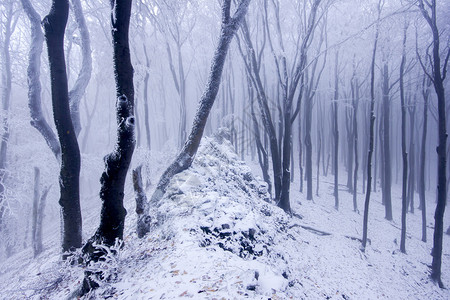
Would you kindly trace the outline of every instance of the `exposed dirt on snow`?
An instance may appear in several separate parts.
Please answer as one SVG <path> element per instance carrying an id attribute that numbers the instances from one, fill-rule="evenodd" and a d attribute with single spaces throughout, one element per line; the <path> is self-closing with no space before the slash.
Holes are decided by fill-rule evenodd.
<path id="1" fill-rule="evenodd" d="M 139 240 L 134 232 L 136 218 L 132 212 L 134 207 L 132 197 L 128 202 L 127 234 L 123 248 L 117 250 L 119 255 L 109 257 L 108 263 L 100 266 L 109 280 L 102 282 L 101 287 L 86 298 L 149 299 L 173 299 L 177 298 L 212 299 L 450 299 L 450 292 L 438 288 L 429 278 L 429 271 L 432 229 L 428 232 L 430 241 L 426 244 L 420 241 L 420 214 L 408 215 L 407 255 L 399 252 L 400 220 L 398 214 L 393 222 L 386 221 L 376 192 L 371 205 L 369 236 L 371 243 L 363 254 L 360 249 L 362 216 L 352 211 L 351 194 L 341 191 L 341 206 L 339 212 L 334 209 L 331 179 L 323 178 L 319 195 L 314 202 L 304 200 L 303 194 L 296 192 L 297 182 L 292 187 L 291 200 L 294 213 L 291 217 L 270 202 L 266 185 L 253 175 L 251 168 L 239 160 L 228 141 L 205 138 L 192 167 L 174 178 L 161 202 L 152 207 L 153 229 L 145 238 Z M 73 296 L 83 277 L 83 268 L 59 262 L 58 245 L 54 245 L 34 261 L 28 252 L 20 253 L 1 265 L 0 284 L 0 299 L 63 299 Z M 447 235 L 444 240 L 443 283 L 450 286 L 450 243 Z M 399 192 L 394 188 L 394 213 L 399 214 Z M 359 200 L 361 207 L 363 198 L 361 193 Z M 433 222 L 430 211 L 429 224 Z"/>

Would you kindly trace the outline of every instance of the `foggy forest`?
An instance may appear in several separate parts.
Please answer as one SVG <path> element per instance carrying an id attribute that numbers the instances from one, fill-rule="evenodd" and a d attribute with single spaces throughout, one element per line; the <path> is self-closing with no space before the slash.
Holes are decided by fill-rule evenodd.
<path id="1" fill-rule="evenodd" d="M 0 5 L 0 71 L 1 75 L 0 146 L 0 299 L 284 299 L 450 299 L 450 213 L 445 209 L 450 181 L 448 130 L 450 126 L 448 64 L 450 53 L 450 0 L 232 0 L 1 0 Z"/>

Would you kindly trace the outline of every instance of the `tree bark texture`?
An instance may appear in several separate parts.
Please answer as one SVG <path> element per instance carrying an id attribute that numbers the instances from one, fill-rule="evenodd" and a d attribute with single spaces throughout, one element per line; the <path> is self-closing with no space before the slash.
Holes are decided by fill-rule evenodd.
<path id="1" fill-rule="evenodd" d="M 191 131 L 181 151 L 177 156 L 174 161 L 165 171 L 161 177 L 153 194 L 151 199 L 151 203 L 157 203 L 163 196 L 173 176 L 185 170 L 190 167 L 200 144 L 208 117 L 217 95 L 219 89 L 223 68 L 230 43 L 245 16 L 250 0 L 241 0 L 233 16 L 230 15 L 231 4 L 231 0 L 224 0 L 222 6 L 222 20 L 221 31 L 218 44 L 212 61 L 211 68 L 208 78 L 205 90 L 200 100 L 200 103 L 196 113 Z"/>
<path id="2" fill-rule="evenodd" d="M 67 77 L 64 53 L 64 36 L 69 10 L 69 4 L 67 0 L 53 0 L 51 9 L 48 15 L 44 18 L 43 23 L 49 58 L 52 100 L 53 115 L 60 143 L 61 149 L 60 190 L 60 202 L 63 224 L 63 235 L 62 248 L 63 252 L 72 251 L 77 248 L 81 247 L 82 237 L 82 222 L 80 206 L 79 185 L 80 163 L 80 153 L 76 136 L 71 119 L 69 104 L 68 87 Z"/>
<path id="3" fill-rule="evenodd" d="M 34 8 L 29 0 L 21 0 L 25 12 L 30 22 L 31 30 L 31 42 L 28 57 L 27 77 L 28 85 L 28 105 L 31 117 L 30 124 L 40 132 L 56 159 L 60 162 L 61 156 L 61 150 L 59 142 L 56 135 L 43 115 L 41 103 L 41 93 L 42 89 L 40 80 L 41 58 L 41 54 L 43 49 L 44 35 L 41 28 L 41 18 Z"/>

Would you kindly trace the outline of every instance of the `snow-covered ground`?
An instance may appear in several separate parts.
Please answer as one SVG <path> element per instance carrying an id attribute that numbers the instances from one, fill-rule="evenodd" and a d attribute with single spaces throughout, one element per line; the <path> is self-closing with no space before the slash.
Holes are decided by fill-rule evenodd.
<path id="1" fill-rule="evenodd" d="M 353 212 L 352 196 L 342 187 L 339 212 L 334 209 L 332 176 L 320 178 L 319 197 L 315 196 L 313 201 L 305 201 L 305 195 L 298 192 L 298 182 L 294 182 L 291 190 L 292 216 L 287 215 L 268 200 L 265 186 L 253 174 L 252 170 L 234 154 L 228 141 L 220 143 L 208 138 L 203 141 L 192 168 L 176 176 L 160 204 L 152 210 L 155 225 L 150 234 L 139 240 L 134 232 L 135 225 L 134 202 L 131 192 L 126 204 L 128 210 L 125 243 L 117 256 L 110 257 L 105 274 L 110 280 L 102 283 L 100 288 L 85 298 L 150 299 L 173 299 L 177 298 L 212 299 L 450 299 L 450 290 L 439 289 L 429 278 L 429 270 L 434 208 L 428 204 L 428 243 L 421 242 L 421 220 L 419 211 L 408 215 L 407 255 L 399 252 L 401 195 L 399 186 L 394 185 L 393 194 L 394 222 L 384 220 L 384 208 L 380 202 L 380 193 L 372 194 L 369 222 L 369 237 L 371 241 L 365 253 L 361 252 L 359 239 L 362 235 L 362 215 Z M 73 296 L 83 278 L 84 268 L 60 262 L 58 223 L 54 221 L 55 229 L 43 239 L 47 250 L 36 259 L 32 258 L 31 249 L 18 253 L 0 265 L 0 299 L 64 299 Z M 442 271 L 444 284 L 450 287 L 450 237 L 445 235 Z M 98 209 L 85 209 L 84 214 L 86 232 L 93 232 L 98 222 Z M 358 204 L 362 212 L 364 194 L 358 194 Z M 257 166 L 252 166 L 254 173 L 259 173 Z M 449 225 L 447 211 L 445 229 Z"/>

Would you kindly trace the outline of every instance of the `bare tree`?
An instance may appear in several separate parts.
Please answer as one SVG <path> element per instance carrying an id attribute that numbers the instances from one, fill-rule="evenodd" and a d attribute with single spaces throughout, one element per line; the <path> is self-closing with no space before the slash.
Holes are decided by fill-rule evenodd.
<path id="1" fill-rule="evenodd" d="M 60 190 L 61 194 L 59 202 L 62 208 L 63 230 L 63 239 L 62 246 L 63 252 L 72 251 L 77 248 L 81 247 L 82 237 L 82 227 L 79 190 L 80 158 L 80 153 L 76 136 L 72 122 L 69 105 L 69 98 L 67 77 L 64 53 L 64 36 L 69 10 L 69 5 L 68 0 L 59 1 L 53 0 L 51 9 L 48 15 L 44 18 L 43 23 L 49 58 L 53 113 L 61 148 Z"/>
<path id="2" fill-rule="evenodd" d="M 161 199 L 165 192 L 167 187 L 173 176 L 185 170 L 191 166 L 199 146 L 205 128 L 206 122 L 219 90 L 220 81 L 226 57 L 230 43 L 246 14 L 250 0 L 241 0 L 237 5 L 235 13 L 231 17 L 231 0 L 224 0 L 222 4 L 222 17 L 220 37 L 218 43 L 211 65 L 211 70 L 209 75 L 204 93 L 201 98 L 199 106 L 196 113 L 191 131 L 181 151 L 177 156 L 174 161 L 165 171 L 161 177 L 153 194 L 151 199 L 151 203 L 156 203 Z"/>
<path id="3" fill-rule="evenodd" d="M 438 158 L 438 185 L 437 204 L 435 212 L 435 222 L 433 246 L 432 256 L 433 258 L 431 270 L 431 278 L 438 283 L 440 287 L 444 287 L 441 278 L 442 253 L 443 233 L 443 220 L 447 197 L 447 176 L 446 172 L 447 166 L 447 155 L 446 151 L 447 145 L 446 114 L 444 81 L 446 76 L 449 57 L 450 57 L 450 49 L 447 48 L 447 52 L 442 63 L 441 60 L 441 54 L 439 29 L 437 23 L 436 12 L 437 0 L 432 0 L 428 1 L 418 0 L 418 6 L 424 18 L 428 24 L 431 30 L 433 39 L 432 46 L 432 61 L 431 72 L 425 67 L 419 55 L 419 60 L 423 68 L 433 83 L 438 101 L 438 136 L 439 143 L 437 148 Z"/>
<path id="4" fill-rule="evenodd" d="M 38 130 L 43 137 L 52 152 L 58 161 L 60 161 L 61 149 L 56 135 L 44 117 L 41 104 L 41 91 L 42 89 L 40 79 L 41 59 L 41 55 L 43 47 L 44 37 L 41 27 L 41 17 L 34 8 L 29 0 L 21 0 L 25 12 L 30 22 L 31 30 L 31 41 L 28 59 L 27 77 L 28 81 L 28 105 L 30 110 L 31 120 L 30 122 L 32 126 Z"/>
<path id="5" fill-rule="evenodd" d="M 99 259 L 95 255 L 103 255 L 94 252 L 94 243 L 102 243 L 108 246 L 113 246 L 117 240 L 122 240 L 123 236 L 125 217 L 127 213 L 123 205 L 124 191 L 124 184 L 135 146 L 134 130 L 135 124 L 135 120 L 133 112 L 134 108 L 134 100 L 133 67 L 131 63 L 129 43 L 129 27 L 131 11 L 131 0 L 111 0 L 111 29 L 113 45 L 113 63 L 116 86 L 116 106 L 117 140 L 113 151 L 104 158 L 105 166 L 105 170 L 102 174 L 100 180 L 101 184 L 100 195 L 102 202 L 102 206 L 100 224 L 96 232 L 82 249 L 90 254 L 93 259 Z"/>
<path id="6" fill-rule="evenodd" d="M 369 142 L 367 164 L 367 179 L 366 194 L 364 208 L 363 229 L 362 246 L 362 250 L 364 253 L 366 246 L 367 241 L 368 223 L 368 218 L 370 198 L 372 178 L 372 158 L 374 147 L 374 134 L 375 112 L 375 94 L 374 90 L 375 80 L 375 64 L 379 33 L 380 23 L 380 19 L 382 7 L 383 0 L 379 0 L 377 10 L 377 20 L 375 32 L 374 44 L 372 52 L 372 56 L 370 74 L 371 74 L 370 89 L 370 95 L 371 99 L 370 104 L 370 109 Z"/>

